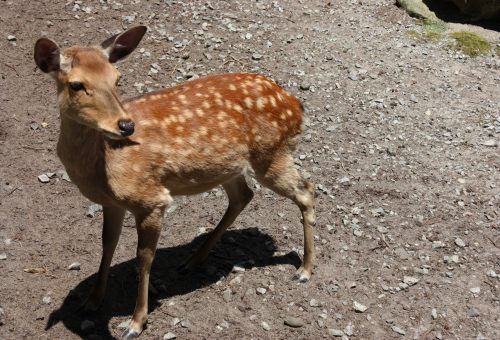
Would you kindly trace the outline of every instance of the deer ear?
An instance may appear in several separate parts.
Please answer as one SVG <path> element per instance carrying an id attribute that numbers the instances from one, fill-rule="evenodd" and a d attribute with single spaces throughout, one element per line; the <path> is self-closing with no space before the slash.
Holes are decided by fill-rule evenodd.
<path id="1" fill-rule="evenodd" d="M 147 27 L 143 26 L 136 26 L 120 34 L 118 34 L 107 39 L 101 44 L 101 47 L 105 52 L 108 56 L 109 63 L 113 63 L 119 61 L 127 56 L 137 47 L 147 30 Z"/>
<path id="2" fill-rule="evenodd" d="M 42 71 L 46 73 L 60 70 L 60 50 L 57 44 L 53 41 L 49 39 L 45 38 L 41 38 L 36 42 L 34 52 L 34 58 L 37 65 Z"/>

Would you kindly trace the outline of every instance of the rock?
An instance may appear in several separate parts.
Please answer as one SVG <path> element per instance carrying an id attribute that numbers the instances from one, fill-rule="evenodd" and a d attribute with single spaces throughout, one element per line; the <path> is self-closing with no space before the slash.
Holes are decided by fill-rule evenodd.
<path id="1" fill-rule="evenodd" d="M 455 241 L 455 243 L 457 246 L 462 248 L 465 247 L 465 242 L 460 238 L 456 238 Z"/>
<path id="2" fill-rule="evenodd" d="M 255 54 L 252 54 L 252 59 L 257 61 L 262 59 L 262 55 L 257 53 L 253 53 Z"/>
<path id="3" fill-rule="evenodd" d="M 269 331 L 271 329 L 268 323 L 264 321 L 261 322 L 261 326 L 265 331 Z"/>
<path id="4" fill-rule="evenodd" d="M 38 180 L 42 183 L 47 183 L 51 180 L 50 179 L 46 174 L 42 174 L 38 176 Z"/>
<path id="5" fill-rule="evenodd" d="M 260 295 L 264 295 L 267 291 L 267 289 L 260 287 L 256 289 L 257 294 Z"/>
<path id="6" fill-rule="evenodd" d="M 74 262 L 72 263 L 68 266 L 69 271 L 70 270 L 80 270 L 81 264 L 78 262 Z"/>
<path id="7" fill-rule="evenodd" d="M 168 340 L 175 339 L 176 337 L 176 335 L 175 334 L 171 332 L 167 332 L 165 335 L 164 333 L 163 340 Z"/>
<path id="8" fill-rule="evenodd" d="M 467 310 L 467 316 L 472 318 L 473 317 L 479 317 L 480 315 L 479 311 L 475 308 L 472 307 Z"/>
<path id="9" fill-rule="evenodd" d="M 422 19 L 426 19 L 432 21 L 439 21 L 436 15 L 424 4 L 422 0 L 397 0 L 397 3 L 409 13 L 412 16 Z"/>
<path id="10" fill-rule="evenodd" d="M 433 320 L 436 320 L 438 316 L 437 313 L 437 311 L 434 307 L 431 311 L 431 316 Z"/>
<path id="11" fill-rule="evenodd" d="M 181 321 L 180 320 L 180 324 L 182 328 L 190 328 L 191 326 L 191 324 L 189 320 L 185 319 Z"/>
<path id="12" fill-rule="evenodd" d="M 95 328 L 95 324 L 93 321 L 89 320 L 83 320 L 80 325 L 80 329 L 82 332 L 87 334 L 93 332 Z"/>
<path id="13" fill-rule="evenodd" d="M 91 204 L 88 208 L 87 213 L 86 211 L 86 216 L 91 218 L 95 217 L 96 213 L 102 211 L 102 206 L 97 204 Z"/>
<path id="14" fill-rule="evenodd" d="M 404 276 L 403 281 L 403 282 L 409 286 L 412 286 L 419 282 L 419 279 L 414 277 L 409 276 Z"/>
<path id="15" fill-rule="evenodd" d="M 320 304 L 317 300 L 313 298 L 313 299 L 310 300 L 309 305 L 312 307 L 319 307 L 320 305 Z"/>
<path id="16" fill-rule="evenodd" d="M 406 333 L 405 331 L 396 325 L 392 325 L 391 328 L 392 330 L 398 334 L 403 335 L 407 334 Z"/>
<path id="17" fill-rule="evenodd" d="M 310 89 L 310 84 L 306 83 L 301 83 L 303 84 L 300 84 L 299 88 L 304 91 L 306 91 Z"/>
<path id="18" fill-rule="evenodd" d="M 480 293 L 481 289 L 480 287 L 472 287 L 471 289 L 470 287 L 470 292 L 477 295 L 478 294 Z"/>
<path id="19" fill-rule="evenodd" d="M 242 278 L 241 275 L 239 275 L 237 276 L 231 280 L 229 281 L 229 285 L 231 285 L 231 286 L 240 284 L 242 282 Z"/>
<path id="20" fill-rule="evenodd" d="M 128 321 L 130 320 L 127 320 L 122 322 L 116 327 L 119 329 L 124 330 L 128 328 L 130 322 Z"/>
<path id="21" fill-rule="evenodd" d="M 15 41 L 18 39 L 13 35 L 8 35 L 7 38 L 8 41 Z"/>
<path id="22" fill-rule="evenodd" d="M 3 308 L 1 306 L 0 309 L 0 326 L 4 325 L 5 323 L 5 312 Z"/>
<path id="23" fill-rule="evenodd" d="M 297 328 L 299 328 L 303 326 L 304 324 L 304 322 L 299 318 L 289 316 L 284 320 L 284 324 L 290 327 Z"/>
<path id="24" fill-rule="evenodd" d="M 498 143 L 494 140 L 490 139 L 492 140 L 488 140 L 481 143 L 483 145 L 489 147 L 497 147 L 498 145 Z"/>
<path id="25" fill-rule="evenodd" d="M 0 260 L 6 260 L 7 258 L 7 254 L 5 253 L 0 253 Z"/>
<path id="26" fill-rule="evenodd" d="M 342 337 L 344 334 L 345 333 L 341 330 L 335 329 L 328 329 L 328 333 L 330 336 L 337 337 Z"/>
<path id="27" fill-rule="evenodd" d="M 432 249 L 438 249 L 444 247 L 444 243 L 441 241 L 433 241 L 432 244 Z"/>
<path id="28" fill-rule="evenodd" d="M 365 311 L 369 308 L 364 305 L 356 301 L 353 302 L 353 307 L 355 311 L 361 313 L 365 312 Z"/>
<path id="29" fill-rule="evenodd" d="M 354 333 L 354 328 L 351 322 L 349 322 L 347 326 L 344 329 L 344 333 L 348 336 L 352 336 Z"/>
<path id="30" fill-rule="evenodd" d="M 224 301 L 229 302 L 231 301 L 232 293 L 231 289 L 227 288 L 223 293 L 223 297 Z"/>
<path id="31" fill-rule="evenodd" d="M 45 304 L 50 304 L 52 302 L 52 298 L 49 296 L 45 296 L 42 298 L 42 302 Z"/>

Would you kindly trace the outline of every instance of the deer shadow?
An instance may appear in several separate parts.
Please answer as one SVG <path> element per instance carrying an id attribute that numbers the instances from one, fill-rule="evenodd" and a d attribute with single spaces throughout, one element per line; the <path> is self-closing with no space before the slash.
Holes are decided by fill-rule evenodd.
<path id="1" fill-rule="evenodd" d="M 272 237 L 260 231 L 256 228 L 243 229 L 226 231 L 206 261 L 198 270 L 180 274 L 177 267 L 206 240 L 208 234 L 200 235 L 186 245 L 157 249 L 150 276 L 149 313 L 161 305 L 161 300 L 176 296 L 190 293 L 196 290 L 210 285 L 227 276 L 237 264 L 247 269 L 280 264 L 289 264 L 298 268 L 301 262 L 299 257 L 294 251 L 282 256 L 272 256 L 277 248 Z M 59 308 L 53 311 L 50 315 L 45 330 L 62 321 L 66 328 L 75 334 L 83 338 L 89 336 L 89 331 L 81 330 L 81 325 L 84 320 L 90 320 L 94 322 L 95 326 L 91 333 L 106 339 L 113 338 L 108 328 L 111 318 L 119 316 L 131 317 L 134 309 L 137 292 L 137 286 L 135 266 L 136 260 L 132 259 L 115 265 L 111 267 L 106 296 L 101 307 L 96 313 L 90 314 L 82 313 L 79 308 L 89 293 L 96 278 L 96 274 L 89 276 L 70 291 Z"/>

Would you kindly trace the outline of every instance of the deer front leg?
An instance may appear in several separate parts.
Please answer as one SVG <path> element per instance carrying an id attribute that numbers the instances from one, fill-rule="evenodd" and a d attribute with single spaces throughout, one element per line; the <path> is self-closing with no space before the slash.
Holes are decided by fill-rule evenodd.
<path id="1" fill-rule="evenodd" d="M 103 206 L 103 219 L 102 242 L 103 251 L 99 270 L 97 276 L 97 280 L 87 300 L 82 307 L 84 311 L 96 311 L 100 305 L 105 294 L 110 267 L 114 252 L 120 236 L 125 212 L 125 210 L 121 208 L 110 206 Z"/>
<path id="2" fill-rule="evenodd" d="M 136 221 L 138 236 L 137 258 L 139 270 L 139 275 L 138 292 L 135 309 L 132 318 L 129 323 L 128 327 L 123 334 L 123 339 L 132 339 L 138 336 L 142 331 L 147 320 L 148 302 L 148 290 L 150 271 L 154 257 L 158 240 L 160 233 L 164 207 L 159 207 L 136 215 Z"/>

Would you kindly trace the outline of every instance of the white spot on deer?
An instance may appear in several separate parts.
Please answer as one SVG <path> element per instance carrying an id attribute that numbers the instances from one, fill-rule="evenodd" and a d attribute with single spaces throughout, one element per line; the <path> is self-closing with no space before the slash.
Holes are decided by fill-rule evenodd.
<path id="1" fill-rule="evenodd" d="M 225 103 L 221 100 L 223 99 L 217 98 L 216 97 L 215 102 L 218 106 L 223 106 L 224 104 Z"/>
<path id="2" fill-rule="evenodd" d="M 150 145 L 149 143 L 149 149 L 152 151 L 150 152 L 157 153 L 162 152 L 164 145 L 160 143 L 151 143 Z"/>
<path id="3" fill-rule="evenodd" d="M 244 102 L 247 108 L 250 109 L 252 108 L 253 104 L 253 99 L 249 97 L 245 97 Z"/>
<path id="4" fill-rule="evenodd" d="M 226 128 L 228 123 L 226 122 L 228 121 L 223 120 L 219 122 L 219 127 L 223 129 L 224 129 Z"/>
<path id="5" fill-rule="evenodd" d="M 195 86 L 195 88 L 199 89 L 203 87 L 203 84 L 201 83 L 197 83 Z"/>
<path id="6" fill-rule="evenodd" d="M 207 127 L 203 126 L 201 126 L 199 130 L 199 131 L 202 136 L 206 136 L 208 134 L 208 130 Z"/>
<path id="7" fill-rule="evenodd" d="M 286 118 L 286 115 L 283 113 L 280 114 L 280 119 L 283 120 L 287 119 Z"/>
<path id="8" fill-rule="evenodd" d="M 232 91 L 236 91 L 237 89 L 235 85 L 234 84 L 231 84 L 227 87 Z"/>
<path id="9" fill-rule="evenodd" d="M 184 143 L 184 139 L 181 137 L 176 137 L 175 139 L 174 137 L 174 142 L 179 145 L 183 145 Z"/>
<path id="10" fill-rule="evenodd" d="M 227 116 L 226 112 L 222 111 L 220 111 L 217 115 L 217 119 L 220 120 L 225 120 Z"/>
<path id="11" fill-rule="evenodd" d="M 293 114 L 292 110 L 288 109 L 287 108 L 286 112 L 289 117 L 292 117 L 293 115 Z"/>
<path id="12" fill-rule="evenodd" d="M 210 109 L 211 105 L 208 101 L 204 101 L 202 104 L 202 107 L 205 109 Z"/>
<path id="13" fill-rule="evenodd" d="M 231 110 L 233 106 L 233 103 L 229 100 L 225 100 L 225 107 L 229 110 Z"/>
<path id="14" fill-rule="evenodd" d="M 246 89 L 244 88 L 240 91 L 242 91 L 243 95 L 248 95 L 249 93 L 250 92 Z"/>
<path id="15" fill-rule="evenodd" d="M 142 120 L 140 121 L 139 122 L 140 126 L 143 126 L 144 127 L 156 125 L 156 123 L 154 121 L 150 120 Z"/>
<path id="16" fill-rule="evenodd" d="M 184 110 L 183 112 L 183 116 L 188 120 L 192 118 L 193 117 L 193 113 L 189 110 Z"/>
<path id="17" fill-rule="evenodd" d="M 178 97 L 178 98 L 181 103 L 181 104 L 186 105 L 188 104 L 186 97 L 184 94 L 180 94 Z"/>
<path id="18" fill-rule="evenodd" d="M 181 133 L 184 131 L 184 127 L 182 125 L 178 125 L 176 128 L 176 132 Z"/>
<path id="19" fill-rule="evenodd" d="M 259 97 L 256 102 L 256 106 L 258 110 L 262 111 L 267 103 L 267 98 L 265 97 Z"/>
<path id="20" fill-rule="evenodd" d="M 203 117 L 205 113 L 202 109 L 198 108 L 197 107 L 196 112 L 197 116 L 202 117 Z"/>
<path id="21" fill-rule="evenodd" d="M 272 95 L 268 96 L 269 98 L 269 100 L 271 104 L 275 109 L 277 106 L 276 98 L 273 96 Z"/>
<path id="22" fill-rule="evenodd" d="M 213 95 L 217 98 L 222 98 L 222 95 L 218 92 L 214 92 Z"/>
<path id="23" fill-rule="evenodd" d="M 183 123 L 187 120 L 186 119 L 183 115 L 179 115 L 177 118 L 179 123 Z"/>
<path id="24" fill-rule="evenodd" d="M 146 102 L 146 98 L 144 97 L 139 98 L 137 101 L 136 99 L 136 103 L 142 103 Z"/>
<path id="25" fill-rule="evenodd" d="M 239 104 L 235 104 L 233 107 L 233 109 L 239 112 L 242 112 L 243 110 L 243 109 Z"/>
<path id="26" fill-rule="evenodd" d="M 276 121 L 272 121 L 272 125 L 276 128 L 279 126 L 277 122 Z"/>

